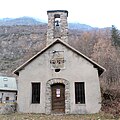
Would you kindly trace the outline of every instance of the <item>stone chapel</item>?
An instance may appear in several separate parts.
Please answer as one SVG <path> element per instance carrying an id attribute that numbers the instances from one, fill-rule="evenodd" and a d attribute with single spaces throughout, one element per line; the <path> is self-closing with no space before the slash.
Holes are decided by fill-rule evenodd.
<path id="1" fill-rule="evenodd" d="M 17 101 L 18 111 L 24 113 L 40 113 L 51 114 L 55 113 L 60 114 L 58 113 L 69 114 L 85 114 L 96 113 L 100 111 L 101 105 L 101 96 L 99 79 L 100 75 L 106 70 L 101 66 L 80 52 L 68 44 L 68 21 L 67 23 L 68 11 L 66 10 L 51 10 L 47 11 L 48 19 L 48 27 L 47 32 L 46 47 L 20 66 L 14 72 L 18 77 L 18 97 Z"/>

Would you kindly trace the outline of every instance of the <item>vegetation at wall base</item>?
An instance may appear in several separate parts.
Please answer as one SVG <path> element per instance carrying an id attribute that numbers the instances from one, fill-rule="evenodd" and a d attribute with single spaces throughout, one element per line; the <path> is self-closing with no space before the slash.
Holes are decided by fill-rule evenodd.
<path id="1" fill-rule="evenodd" d="M 26 114 L 20 113 L 15 113 L 4 115 L 0 115 L 0 120 L 114 120 L 118 119 L 119 120 L 119 118 L 115 118 L 113 115 L 104 113 L 105 112 L 101 112 L 97 114 L 81 115 L 64 115 L 60 114 L 58 115 L 54 114 L 50 115 L 40 114 L 35 114 L 27 113 L 29 114 L 25 113 Z"/>

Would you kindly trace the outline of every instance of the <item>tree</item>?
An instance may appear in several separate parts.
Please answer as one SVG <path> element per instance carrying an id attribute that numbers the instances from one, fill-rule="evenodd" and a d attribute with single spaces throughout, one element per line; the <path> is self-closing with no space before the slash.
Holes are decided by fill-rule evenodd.
<path id="1" fill-rule="evenodd" d="M 117 47 L 120 47 L 120 33 L 118 29 L 113 25 L 112 24 L 111 35 L 112 44 Z"/>
<path id="2" fill-rule="evenodd" d="M 107 40 L 106 38 L 106 40 L 102 38 L 101 38 L 97 40 L 99 41 L 94 45 L 93 52 L 92 56 L 91 54 L 92 59 L 99 63 L 106 68 L 106 71 L 102 79 L 103 82 L 104 80 L 107 85 L 118 84 L 120 81 L 120 61 L 119 56 L 117 52 L 117 51 L 114 46 L 111 45 L 111 41 L 109 39 Z"/>

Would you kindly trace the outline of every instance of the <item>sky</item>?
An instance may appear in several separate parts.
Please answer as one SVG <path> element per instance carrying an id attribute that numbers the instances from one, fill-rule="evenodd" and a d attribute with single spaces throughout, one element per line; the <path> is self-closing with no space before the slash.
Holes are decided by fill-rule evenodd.
<path id="1" fill-rule="evenodd" d="M 0 18 L 16 18 L 26 16 L 38 18 L 47 22 L 47 10 L 68 10 L 69 14 L 68 15 L 68 22 L 72 22 L 90 25 L 90 26 L 95 27 L 99 27 L 101 28 L 106 27 L 110 27 L 113 25 L 115 25 L 119 30 L 120 28 L 120 0 L 0 0 Z"/>

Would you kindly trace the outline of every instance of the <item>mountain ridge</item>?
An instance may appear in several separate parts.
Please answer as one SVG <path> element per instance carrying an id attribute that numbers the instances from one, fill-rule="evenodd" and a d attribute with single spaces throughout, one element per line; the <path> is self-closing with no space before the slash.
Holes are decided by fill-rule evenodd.
<path id="1" fill-rule="evenodd" d="M 36 25 L 47 24 L 47 23 L 42 21 L 42 20 L 39 19 L 39 20 L 35 18 L 31 17 L 23 16 L 25 17 L 13 18 L 4 18 L 0 19 L 0 26 L 9 26 L 24 25 Z M 68 23 L 69 29 L 78 29 L 87 30 L 91 30 L 94 28 L 89 25 L 77 23 Z"/>
<path id="2" fill-rule="evenodd" d="M 38 21 L 35 19 L 31 17 L 29 17 L 23 16 L 25 17 L 13 18 L 6 18 L 0 19 L 0 26 L 9 26 L 22 25 L 36 25 L 45 24 L 42 22 Z"/>

